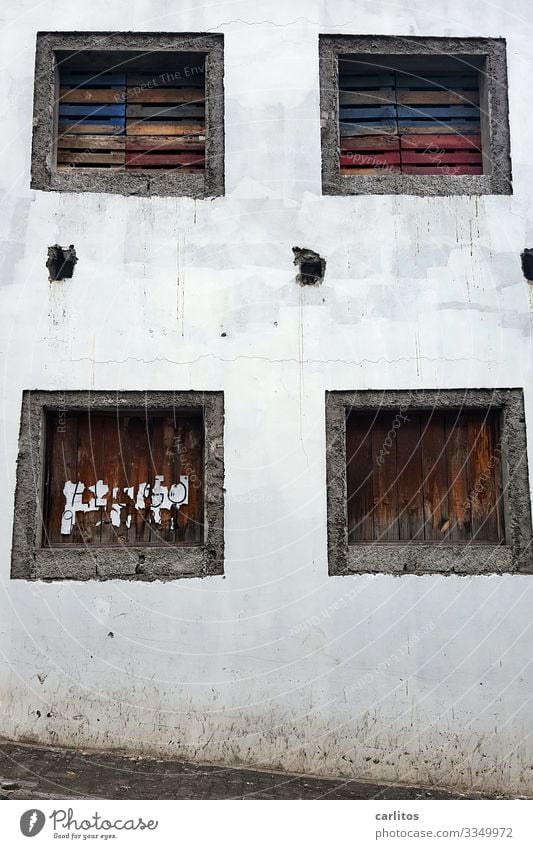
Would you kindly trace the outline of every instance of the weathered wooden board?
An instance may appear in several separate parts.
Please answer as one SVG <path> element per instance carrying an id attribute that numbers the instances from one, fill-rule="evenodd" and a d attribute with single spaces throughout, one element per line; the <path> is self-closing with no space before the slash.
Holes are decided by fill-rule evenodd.
<path id="1" fill-rule="evenodd" d="M 360 136 L 340 138 L 340 147 L 341 151 L 377 150 L 400 150 L 400 140 L 398 136 L 386 135 L 376 135 L 372 136 Z"/>
<path id="2" fill-rule="evenodd" d="M 341 176 L 360 175 L 373 175 L 378 174 L 381 172 L 395 172 L 400 173 L 402 170 L 398 164 L 371 168 L 358 167 L 348 168 L 343 167 L 339 169 Z"/>
<path id="3" fill-rule="evenodd" d="M 497 482 L 501 480 L 500 463 L 499 440 L 494 418 L 482 413 L 470 413 L 466 418 L 470 450 L 468 457 L 468 476 L 470 488 L 469 497 L 471 508 L 472 536 L 474 540 L 480 539 L 484 541 L 503 542 L 504 538 L 500 496 L 501 492 Z"/>
<path id="4" fill-rule="evenodd" d="M 142 89 L 130 86 L 127 90 L 127 100 L 128 104 L 156 104 L 161 103 L 165 104 L 190 103 L 201 103 L 205 102 L 205 92 L 203 88 L 173 88 L 147 89 Z"/>
<path id="5" fill-rule="evenodd" d="M 380 166 L 392 164 L 400 165 L 400 152 L 389 152 L 383 153 L 373 152 L 355 151 L 340 155 L 340 161 L 341 167 L 348 168 L 351 166 L 359 168 Z"/>
<path id="6" fill-rule="evenodd" d="M 450 528 L 446 452 L 446 438 L 444 416 L 438 412 L 419 414 L 420 419 L 423 503 L 424 509 L 424 537 L 426 541 L 443 541 L 447 536 Z"/>
<path id="7" fill-rule="evenodd" d="M 107 72 L 101 73 L 92 73 L 86 72 L 70 73 L 60 70 L 60 83 L 61 87 L 72 86 L 82 86 L 90 88 L 117 86 L 124 86 L 126 82 L 126 73 L 111 73 Z"/>
<path id="8" fill-rule="evenodd" d="M 90 121 L 72 121 L 64 119 L 59 119 L 59 124 L 58 128 L 60 132 L 59 137 L 72 134 L 84 135 L 89 137 L 94 134 L 117 135 L 124 133 L 125 125 L 123 119 L 112 119 L 105 123 L 98 123 Z"/>
<path id="9" fill-rule="evenodd" d="M 398 121 L 398 130 L 401 135 L 418 135 L 422 134 L 437 135 L 452 134 L 460 136 L 476 135 L 480 135 L 480 126 L 479 122 L 463 122 L 455 121 L 452 123 L 439 120 L 434 121 L 413 123 L 412 121 Z"/>
<path id="10" fill-rule="evenodd" d="M 374 88 L 393 88 L 396 84 L 394 73 L 382 73 L 373 75 L 343 74 L 339 74 L 339 87 L 341 90 L 353 88 L 360 90 L 366 90 Z"/>
<path id="11" fill-rule="evenodd" d="M 90 152 L 58 150 L 57 159 L 58 166 L 65 165 L 75 165 L 79 167 L 85 167 L 93 165 L 106 166 L 117 166 L 125 164 L 125 151 L 110 151 Z"/>
<path id="12" fill-rule="evenodd" d="M 441 167 L 435 167 L 404 165 L 402 168 L 402 173 L 411 174 L 428 175 L 442 175 L 444 168 L 447 175 L 465 175 L 469 174 L 476 175 L 480 175 L 484 172 L 482 166 L 466 165 L 445 165 Z"/>
<path id="13" fill-rule="evenodd" d="M 108 103 L 110 104 L 124 102 L 124 96 L 125 90 L 122 86 L 109 89 L 105 88 L 79 88 L 60 88 L 59 99 L 60 104 L 67 103 L 75 104 L 88 102 L 98 104 Z"/>
<path id="14" fill-rule="evenodd" d="M 373 414 L 367 414 L 351 413 L 348 417 L 346 425 L 347 494 L 348 542 L 352 543 L 364 541 L 372 541 L 374 537 L 373 528 L 373 466 L 371 434 L 372 430 Z"/>
<path id="15" fill-rule="evenodd" d="M 392 414 L 385 413 L 377 416 L 372 427 L 372 454 L 374 462 L 373 487 L 373 513 L 374 537 L 378 542 L 399 541 L 398 503 L 397 482 L 397 458 L 396 454 L 397 444 L 395 439 L 389 437 L 392 427 L 394 418 Z M 376 459 L 383 456 L 383 464 L 378 463 Z"/>
<path id="16" fill-rule="evenodd" d="M 465 150 L 450 152 L 433 151 L 427 152 L 410 151 L 404 150 L 402 153 L 402 163 L 426 165 L 429 167 L 450 164 L 467 164 L 482 165 L 481 152 L 470 152 Z"/>
<path id="17" fill-rule="evenodd" d="M 152 73 L 147 73 L 139 74 L 129 72 L 127 81 L 129 87 L 138 87 L 144 92 L 158 89 L 184 87 L 199 86 L 205 86 L 205 77 L 204 68 L 199 69 L 193 67 L 172 73 L 163 73 L 156 71 Z"/>
<path id="18" fill-rule="evenodd" d="M 452 91 L 438 90 L 434 91 L 426 90 L 422 91 L 398 90 L 397 97 L 397 102 L 401 104 L 409 105 L 422 104 L 428 105 L 447 104 L 452 104 L 475 105 L 479 103 L 479 93 L 476 91 Z"/>
<path id="19" fill-rule="evenodd" d="M 417 90 L 424 89 L 434 89 L 455 90 L 460 89 L 467 90 L 469 89 L 478 90 L 479 86 L 479 77 L 477 71 L 462 73 L 464 74 L 427 74 L 422 71 L 418 73 L 396 72 L 396 86 L 400 89 L 404 88 Z"/>
<path id="20" fill-rule="evenodd" d="M 394 88 L 381 88 L 383 89 L 372 90 L 350 91 L 339 91 L 339 102 L 341 106 L 356 105 L 378 105 L 393 104 L 397 101 Z"/>
<path id="21" fill-rule="evenodd" d="M 381 135 L 386 134 L 397 135 L 398 131 L 398 126 L 396 121 L 390 122 L 375 123 L 370 122 L 352 123 L 340 122 L 340 134 L 341 138 L 362 135 L 373 135 L 371 134 Z"/>
<path id="22" fill-rule="evenodd" d="M 459 543 L 482 542 L 502 542 L 504 538 L 503 512 L 501 508 L 501 463 L 497 417 L 493 412 L 467 411 L 455 412 L 406 410 L 405 419 L 392 413 L 350 414 L 347 421 L 346 441 L 348 534 L 350 544 L 372 540 L 378 542 L 395 541 Z"/>
<path id="23" fill-rule="evenodd" d="M 98 121 L 104 118 L 121 117 L 125 115 L 125 103 L 116 103 L 114 104 L 79 104 L 75 105 L 65 104 L 60 104 L 59 109 L 59 116 L 67 118 L 70 117 L 90 118 Z"/>
<path id="24" fill-rule="evenodd" d="M 205 148 L 205 136 L 133 136 L 129 135 L 124 138 L 127 152 L 136 151 L 143 151 L 147 152 L 156 151 L 166 151 L 171 152 L 175 151 L 194 150 L 199 152 L 203 152 Z"/>
<path id="25" fill-rule="evenodd" d="M 128 120 L 126 124 L 126 129 L 127 135 L 148 135 L 152 136 L 156 135 L 173 136 L 198 136 L 205 135 L 205 125 L 198 123 L 193 123 L 174 121 L 176 122 L 162 122 L 152 121 L 148 122 Z"/>
<path id="26" fill-rule="evenodd" d="M 409 540 L 424 541 L 424 510 L 422 480 L 422 461 L 420 417 L 411 413 L 407 422 L 398 415 L 394 417 L 396 447 L 396 458 L 397 462 L 396 479 L 398 503 L 398 514 L 399 536 L 400 540 Z"/>
<path id="27" fill-rule="evenodd" d="M 398 120 L 417 120 L 437 119 L 450 121 L 457 119 L 479 119 L 480 112 L 478 107 L 473 107 L 458 105 L 451 105 L 446 107 L 421 105 L 417 107 L 413 106 L 402 106 L 398 105 L 397 110 Z"/>
<path id="28" fill-rule="evenodd" d="M 396 107 L 388 105 L 374 108 L 361 106 L 360 108 L 340 107 L 340 118 L 341 122 L 345 121 L 349 119 L 370 121 L 375 122 L 379 120 L 391 119 L 396 117 Z"/>
<path id="29" fill-rule="evenodd" d="M 151 168 L 155 167 L 174 168 L 184 166 L 195 166 L 200 169 L 205 165 L 205 156 L 192 153 L 157 153 L 153 154 L 138 152 L 127 152 L 125 162 L 127 168 Z"/>
<path id="30" fill-rule="evenodd" d="M 446 149 L 476 149 L 481 151 L 481 134 L 468 135 L 450 134 L 439 134 L 437 133 L 428 138 L 428 134 L 401 135 L 401 145 L 402 149 L 417 148 L 426 149 L 430 146 Z"/>
<path id="31" fill-rule="evenodd" d="M 205 115 L 205 109 L 203 105 L 198 106 L 192 104 L 187 103 L 180 105 L 176 105 L 170 106 L 166 104 L 161 104 L 158 106 L 128 105 L 126 111 L 127 118 L 154 119 L 158 119 L 164 121 L 174 118 L 184 119 L 185 118 L 203 118 Z"/>
<path id="32" fill-rule="evenodd" d="M 45 538 L 49 544 L 68 544 L 93 546 L 183 543 L 201 543 L 203 539 L 203 426 L 200 416 L 164 414 L 122 414 L 118 416 L 101 413 L 69 413 L 67 417 L 57 412 L 47 417 L 45 503 Z M 67 521 L 68 532 L 61 533 L 61 523 L 65 507 L 64 482 L 70 482 L 70 488 L 86 508 L 75 510 L 74 522 Z M 179 490 L 180 475 L 189 478 L 189 504 L 182 504 L 171 494 Z"/>
<path id="33" fill-rule="evenodd" d="M 85 135 L 73 135 L 63 134 L 58 137 L 57 146 L 60 149 L 82 149 L 87 151 L 106 150 L 124 150 L 126 141 L 125 136 L 119 136 L 115 135 L 108 137 Z"/>

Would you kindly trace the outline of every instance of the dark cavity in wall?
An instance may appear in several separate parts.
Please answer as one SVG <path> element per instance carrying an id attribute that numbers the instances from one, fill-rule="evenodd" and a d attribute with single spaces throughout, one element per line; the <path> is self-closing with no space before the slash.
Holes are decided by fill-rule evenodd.
<path id="1" fill-rule="evenodd" d="M 294 265 L 299 266 L 299 272 L 295 280 L 301 285 L 317 285 L 323 282 L 325 272 L 326 262 L 319 254 L 312 250 L 304 248 L 293 247 L 294 259 Z"/>
<path id="2" fill-rule="evenodd" d="M 525 277 L 529 282 L 533 282 L 533 249 L 525 248 L 521 255 L 521 259 L 522 271 Z"/>
<path id="3" fill-rule="evenodd" d="M 48 248 L 48 258 L 46 264 L 49 274 L 49 281 L 57 281 L 72 278 L 75 264 L 78 262 L 74 246 L 70 245 L 67 249 L 56 244 Z"/>

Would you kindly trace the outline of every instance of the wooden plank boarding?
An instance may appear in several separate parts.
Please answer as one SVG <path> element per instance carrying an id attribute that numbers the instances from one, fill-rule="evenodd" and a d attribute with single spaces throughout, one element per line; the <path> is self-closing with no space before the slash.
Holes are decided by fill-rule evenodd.
<path id="1" fill-rule="evenodd" d="M 346 426 L 347 495 L 347 514 L 348 542 L 352 543 L 373 540 L 373 475 L 372 442 L 371 436 L 372 430 L 373 414 L 352 413 L 347 417 Z"/>
<path id="2" fill-rule="evenodd" d="M 128 104 L 156 104 L 160 103 L 165 104 L 194 103 L 200 104 L 205 102 L 205 92 L 204 88 L 176 88 L 142 89 L 130 86 L 127 90 L 127 100 Z"/>
<path id="3" fill-rule="evenodd" d="M 126 152 L 125 157 L 125 163 L 128 168 L 146 168 L 161 167 L 170 168 L 188 166 L 194 166 L 201 170 L 205 164 L 205 155 L 190 153 L 154 154 L 134 152 Z"/>
<path id="4" fill-rule="evenodd" d="M 481 136 L 477 134 L 470 135 L 442 134 L 437 133 L 429 138 L 427 134 L 405 134 L 401 136 L 401 145 L 402 149 L 417 148 L 424 149 L 429 146 L 447 149 L 474 149 L 481 152 Z"/>
<path id="5" fill-rule="evenodd" d="M 148 122 L 128 120 L 126 124 L 126 131 L 127 135 L 156 135 L 173 136 L 198 136 L 205 135 L 205 128 L 204 124 L 183 122 L 160 122 L 152 121 Z"/>
<path id="6" fill-rule="evenodd" d="M 400 150 L 400 138 L 396 135 L 372 135 L 368 136 L 344 137 L 340 139 L 340 146 L 341 152 L 347 151 L 368 150 Z"/>
<path id="7" fill-rule="evenodd" d="M 155 119 L 166 121 L 172 118 L 203 118 L 205 114 L 204 106 L 186 103 L 179 105 L 174 105 L 160 104 L 159 106 L 127 105 L 126 114 L 128 118 Z"/>

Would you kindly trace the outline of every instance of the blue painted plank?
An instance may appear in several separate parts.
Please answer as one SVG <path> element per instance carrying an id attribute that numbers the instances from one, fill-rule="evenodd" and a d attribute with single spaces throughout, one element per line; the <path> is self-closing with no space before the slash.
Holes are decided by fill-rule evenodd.
<path id="1" fill-rule="evenodd" d="M 126 85 L 126 74 L 115 74 L 109 73 L 105 74 L 91 73 L 86 72 L 82 73 L 64 73 L 60 71 L 60 82 L 61 86 L 67 85 L 82 86 L 93 88 L 98 87 L 121 86 Z"/>
<path id="2" fill-rule="evenodd" d="M 428 89 L 449 89 L 454 90 L 455 88 L 468 89 L 478 89 L 479 85 L 478 73 L 435 75 L 421 71 L 411 74 L 398 72 L 396 76 L 396 83 L 398 88 L 405 88 L 417 90 Z"/>
<path id="3" fill-rule="evenodd" d="M 82 117 L 116 117 L 125 115 L 125 104 L 103 105 L 88 105 L 82 104 L 78 105 L 64 104 L 59 104 L 59 117 L 77 116 Z"/>
<path id="4" fill-rule="evenodd" d="M 382 107 L 371 108 L 365 107 L 356 108 L 350 107 L 340 107 L 340 114 L 341 120 L 348 119 L 388 119 L 396 117 L 396 106 L 384 106 Z"/>
<path id="5" fill-rule="evenodd" d="M 398 106 L 398 118 L 422 119 L 437 118 L 443 119 L 458 118 L 470 119 L 471 118 L 479 118 L 480 113 L 478 107 L 470 107 L 453 105 L 438 107 L 428 107 L 420 105 L 420 107 Z"/>
<path id="6" fill-rule="evenodd" d="M 395 85 L 395 77 L 394 73 L 382 73 L 384 74 L 368 75 L 339 74 L 339 89 L 349 88 L 364 89 L 379 87 L 389 87 Z"/>

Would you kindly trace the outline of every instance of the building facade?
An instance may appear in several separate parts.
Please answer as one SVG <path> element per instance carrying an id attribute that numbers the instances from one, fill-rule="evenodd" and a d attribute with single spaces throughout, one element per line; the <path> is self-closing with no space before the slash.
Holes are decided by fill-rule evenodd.
<path id="1" fill-rule="evenodd" d="M 533 566 L 527 437 L 532 434 L 530 284 L 523 275 L 520 254 L 532 244 L 529 85 L 530 52 L 525 3 L 465 5 L 454 0 L 410 7 L 366 2 L 169 3 L 159 0 L 123 7 L 52 3 L 25 14 L 9 3 L 2 50 L 8 104 L 3 121 L 2 354 L 2 609 L 0 616 L 0 732 L 6 738 L 301 772 L 517 793 L 533 790 L 530 648 Z M 157 462 L 116 495 L 107 466 L 78 492 L 80 457 L 101 430 L 106 466 L 112 419 L 122 436 L 115 456 L 136 457 L 132 418 L 153 418 L 149 457 L 166 444 L 182 446 L 179 470 L 158 476 Z M 435 456 L 448 465 L 444 496 L 428 495 L 427 425 L 445 434 Z M 142 498 L 169 517 L 163 540 L 131 538 Z M 145 147 L 168 91 L 182 88 L 189 113 L 172 104 L 165 113 L 165 149 Z M 96 119 L 70 94 L 80 88 L 104 106 L 97 140 L 85 141 L 79 126 Z M 365 417 L 374 490 L 365 494 L 358 428 Z M 377 494 L 378 467 L 394 484 L 394 497 Z M 87 73 L 116 75 L 93 87 L 81 79 Z M 404 472 L 419 451 L 420 480 Z M 88 444 L 81 435 L 88 408 L 93 410 Z M 469 459 L 449 478 L 461 449 Z M 190 142 L 176 141 L 186 120 Z M 117 506 L 104 516 L 111 490 Z M 154 158 L 168 155 L 172 172 Z M 163 82 L 148 85 L 155 69 Z"/>

